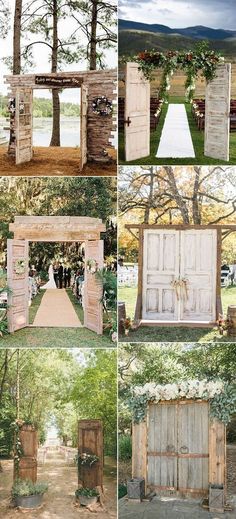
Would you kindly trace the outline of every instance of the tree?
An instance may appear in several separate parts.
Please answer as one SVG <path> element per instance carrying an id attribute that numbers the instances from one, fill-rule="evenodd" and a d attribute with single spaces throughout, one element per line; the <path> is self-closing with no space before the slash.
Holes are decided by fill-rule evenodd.
<path id="1" fill-rule="evenodd" d="M 9 28 L 10 11 L 8 3 L 7 4 L 4 0 L 0 0 L 0 36 L 1 38 L 5 38 L 7 35 Z"/>

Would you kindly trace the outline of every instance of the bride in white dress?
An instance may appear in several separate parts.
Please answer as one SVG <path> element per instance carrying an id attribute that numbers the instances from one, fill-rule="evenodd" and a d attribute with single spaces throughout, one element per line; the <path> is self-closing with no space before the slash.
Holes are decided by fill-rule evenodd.
<path id="1" fill-rule="evenodd" d="M 48 281 L 45 285 L 41 286 L 41 289 L 57 289 L 57 287 L 54 278 L 54 273 L 53 266 L 51 263 L 48 270 L 49 279 Z"/>

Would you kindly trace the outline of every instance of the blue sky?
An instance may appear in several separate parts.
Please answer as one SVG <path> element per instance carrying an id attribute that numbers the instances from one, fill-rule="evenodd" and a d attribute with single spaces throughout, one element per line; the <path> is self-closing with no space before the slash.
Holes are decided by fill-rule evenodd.
<path id="1" fill-rule="evenodd" d="M 236 0 L 119 0 L 119 17 L 125 19 L 141 22 L 150 23 L 157 23 L 169 26 L 173 28 L 181 28 L 189 26 L 202 25 L 214 28 L 218 28 L 236 30 Z"/>

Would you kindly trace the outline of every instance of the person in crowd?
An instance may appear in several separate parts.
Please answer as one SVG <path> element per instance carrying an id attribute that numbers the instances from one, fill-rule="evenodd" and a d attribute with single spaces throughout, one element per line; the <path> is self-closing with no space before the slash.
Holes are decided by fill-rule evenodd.
<path id="1" fill-rule="evenodd" d="M 59 264 L 58 272 L 59 288 L 62 289 L 63 287 L 63 282 L 64 272 L 64 268 L 62 263 Z"/>

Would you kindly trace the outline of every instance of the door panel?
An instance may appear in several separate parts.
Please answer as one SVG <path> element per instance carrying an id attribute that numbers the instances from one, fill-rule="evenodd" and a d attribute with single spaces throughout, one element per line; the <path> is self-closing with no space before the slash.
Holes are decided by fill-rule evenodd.
<path id="1" fill-rule="evenodd" d="M 165 405 L 158 405 L 154 404 L 149 406 L 148 427 L 148 485 L 158 487 L 163 490 L 172 489 L 177 489 L 177 408 L 175 404 Z"/>
<path id="2" fill-rule="evenodd" d="M 144 230 L 144 252 L 143 275 L 143 307 L 142 318 L 153 320 L 178 320 L 178 304 L 177 295 L 174 288 L 171 283 L 179 276 L 179 231 L 171 230 Z"/>
<path id="3" fill-rule="evenodd" d="M 130 120 L 130 124 L 125 123 L 125 160 L 130 161 L 150 155 L 150 82 L 145 79 L 137 63 L 128 62 L 126 66 L 125 91 L 125 121 Z"/>
<path id="4" fill-rule="evenodd" d="M 8 323 L 9 331 L 13 332 L 17 330 L 28 326 L 28 312 L 29 298 L 28 275 L 28 242 L 24 240 L 7 239 L 7 283 L 11 293 L 8 296 L 8 303 L 9 307 L 8 312 Z M 20 273 L 16 273 L 19 272 L 19 260 L 25 263 L 25 269 Z"/>
<path id="5" fill-rule="evenodd" d="M 187 403 L 181 404 L 181 401 L 179 405 L 178 418 L 178 468 L 179 490 L 193 489 L 198 490 L 207 490 L 209 483 L 208 473 L 209 455 L 208 443 L 209 439 L 208 432 L 208 426 L 209 414 L 207 402 L 197 403 Z"/>
<path id="6" fill-rule="evenodd" d="M 231 64 L 222 64 L 216 68 L 216 76 L 213 80 L 207 84 L 206 91 L 205 124 L 205 141 L 204 152 L 206 156 L 227 161 L 229 160 L 229 149 L 230 127 L 230 103 L 231 81 Z"/>
<path id="7" fill-rule="evenodd" d="M 215 306 L 216 294 L 216 245 L 217 235 L 216 230 L 189 230 L 181 231 L 181 247 L 180 278 L 188 281 L 185 289 L 184 285 L 181 289 L 180 308 L 180 319 L 184 321 L 196 321 L 213 322 L 216 317 L 216 310 Z"/>
<path id="8" fill-rule="evenodd" d="M 32 89 L 28 88 L 17 88 L 16 93 L 16 106 L 15 125 L 16 147 L 16 164 L 19 164 L 27 162 L 31 160 L 33 155 L 32 144 L 33 118 L 33 96 Z"/>
<path id="9" fill-rule="evenodd" d="M 85 267 L 85 275 L 84 298 L 84 326 L 98 334 L 103 334 L 103 309 L 101 301 L 103 290 L 102 286 L 97 280 L 95 275 L 88 272 Z M 86 264 L 88 259 L 92 259 L 96 260 L 98 269 L 103 269 L 103 240 L 92 240 L 85 243 L 85 266 Z"/>
<path id="10" fill-rule="evenodd" d="M 88 88 L 84 85 L 82 83 L 81 88 L 81 118 L 80 139 L 80 169 L 82 170 L 84 166 L 87 162 L 87 122 L 88 100 Z"/>

